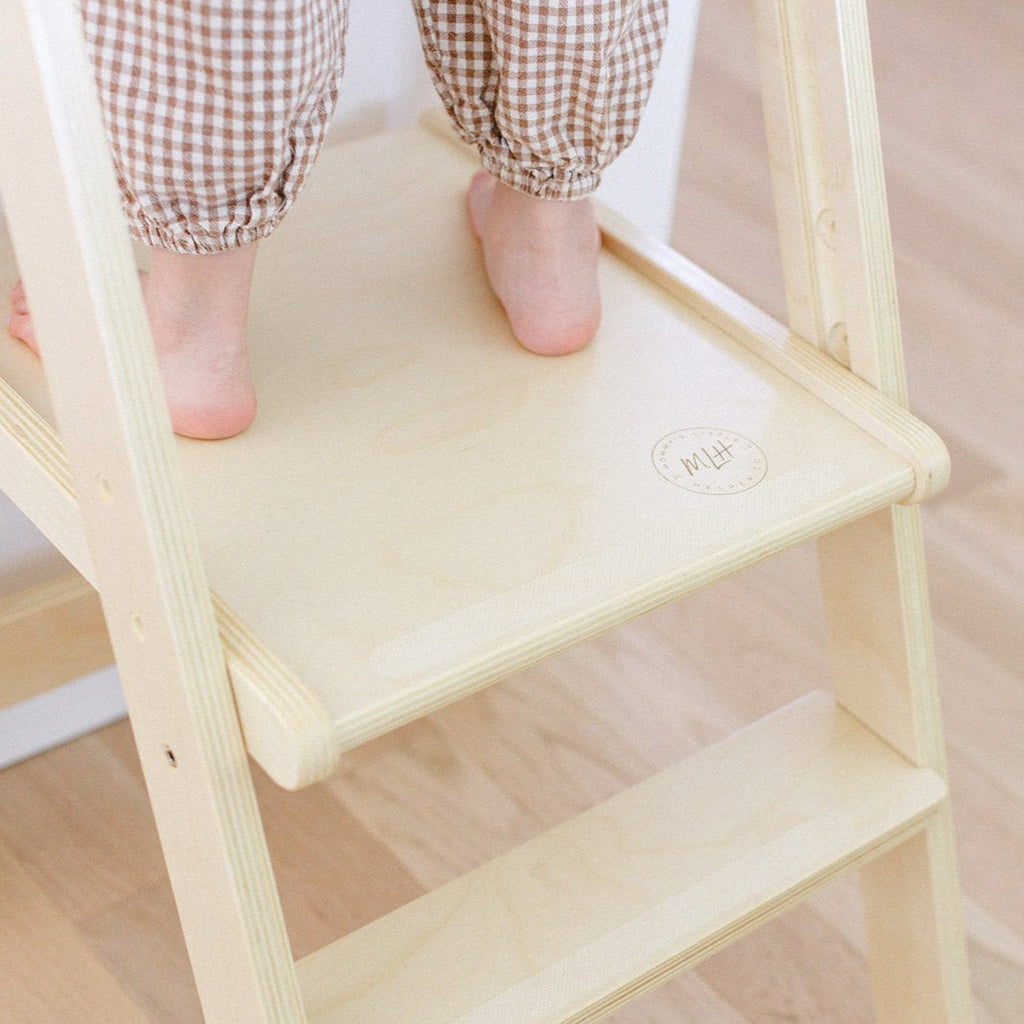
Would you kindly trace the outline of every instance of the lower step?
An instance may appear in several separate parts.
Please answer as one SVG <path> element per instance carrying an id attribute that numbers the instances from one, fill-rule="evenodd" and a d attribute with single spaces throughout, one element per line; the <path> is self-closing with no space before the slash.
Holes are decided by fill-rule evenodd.
<path id="1" fill-rule="evenodd" d="M 814 693 L 706 750 L 306 958 L 298 964 L 309 1020 L 318 1024 L 469 1024 L 575 1022 L 596 1020 L 711 953 L 920 826 L 946 798 L 945 783 L 932 771 L 913 767 L 821 693 Z"/>

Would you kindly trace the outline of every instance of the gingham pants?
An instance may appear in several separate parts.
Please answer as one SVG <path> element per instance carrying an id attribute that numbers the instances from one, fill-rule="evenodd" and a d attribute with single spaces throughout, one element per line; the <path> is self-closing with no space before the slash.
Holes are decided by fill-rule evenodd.
<path id="1" fill-rule="evenodd" d="M 151 245 L 186 253 L 212 252 L 253 242 L 270 233 L 296 198 L 317 156 L 333 112 L 344 61 L 347 0 L 80 0 L 87 42 L 91 52 L 129 224 L 135 237 Z M 668 0 L 414 0 L 427 62 L 439 93 L 460 135 L 479 149 L 484 167 L 512 187 L 545 198 L 576 199 L 593 192 L 603 170 L 633 138 L 649 93 L 665 34 Z"/>

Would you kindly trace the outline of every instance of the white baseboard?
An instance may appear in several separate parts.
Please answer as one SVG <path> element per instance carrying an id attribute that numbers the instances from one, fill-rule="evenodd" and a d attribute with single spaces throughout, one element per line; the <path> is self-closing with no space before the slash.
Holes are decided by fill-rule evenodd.
<path id="1" fill-rule="evenodd" d="M 93 673 L 6 708 L 0 715 L 0 769 L 9 766 L 123 718 L 126 710 L 116 670 L 111 667 Z"/>

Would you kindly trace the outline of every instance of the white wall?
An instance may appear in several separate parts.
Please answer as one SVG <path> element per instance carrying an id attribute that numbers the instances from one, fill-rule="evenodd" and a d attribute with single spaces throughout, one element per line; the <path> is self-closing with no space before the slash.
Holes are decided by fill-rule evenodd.
<path id="1" fill-rule="evenodd" d="M 605 174 L 599 193 L 600 198 L 660 241 L 669 242 L 675 207 L 676 185 L 681 156 L 685 118 L 699 11 L 700 0 L 670 0 L 669 34 L 657 79 L 637 137 L 632 145 Z"/>
<path id="2" fill-rule="evenodd" d="M 0 768 L 112 722 L 124 714 L 124 706 L 115 670 L 111 667 L 0 711 Z M 51 577 L 67 567 L 67 563 L 29 523 L 4 495 L 0 493 L 0 598 Z"/>
<path id="3" fill-rule="evenodd" d="M 667 241 L 670 231 L 699 0 L 671 0 L 670 34 L 658 79 L 637 141 L 606 174 L 599 196 L 657 238 Z M 340 127 L 355 133 L 407 125 L 437 100 L 421 57 L 415 18 L 408 0 L 358 0 L 351 4 L 347 71 L 338 113 Z M 112 721 L 124 713 L 115 673 L 111 668 L 0 713 L 0 767 Z M 47 577 L 62 560 L 0 494 L 0 596 Z"/>
<path id="4" fill-rule="evenodd" d="M 657 238 L 667 241 L 673 216 L 675 188 L 700 0 L 670 0 L 669 36 L 654 90 L 637 139 L 606 174 L 599 197 Z M 350 29 L 347 70 L 337 113 L 341 126 L 359 132 L 409 124 L 437 100 L 420 54 L 419 38 L 410 0 L 356 0 L 350 6 Z"/>

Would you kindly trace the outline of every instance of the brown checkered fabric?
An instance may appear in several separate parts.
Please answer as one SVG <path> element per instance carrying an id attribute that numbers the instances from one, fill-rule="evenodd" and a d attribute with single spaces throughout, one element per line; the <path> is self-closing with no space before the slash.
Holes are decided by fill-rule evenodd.
<path id="1" fill-rule="evenodd" d="M 571 199 L 587 195 L 597 187 L 601 172 L 633 138 L 650 91 L 667 28 L 668 0 L 418 0 L 416 4 L 427 61 L 442 99 L 462 137 L 479 148 L 485 168 L 510 186 L 544 198 Z"/>
<path id="2" fill-rule="evenodd" d="M 92 55 L 127 214 L 134 235 L 148 244 L 187 253 L 212 252 L 252 242 L 270 233 L 296 198 L 318 153 L 333 112 L 343 66 L 347 0 L 80 0 L 86 37 Z M 601 171 L 634 136 L 659 57 L 667 20 L 667 0 L 415 0 L 426 56 L 439 92 L 460 134 L 480 149 L 484 166 L 507 184 L 542 197 L 572 200 L 595 189 Z"/>
<path id="3" fill-rule="evenodd" d="M 149 244 L 183 252 L 209 252 L 249 243 L 269 233 L 291 205 L 316 157 L 333 111 L 342 64 L 346 7 L 335 0 L 265 0 L 81 0 L 85 34 L 92 55 L 128 219 L 135 235 Z"/>

